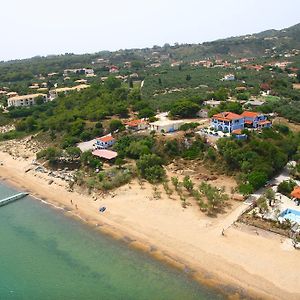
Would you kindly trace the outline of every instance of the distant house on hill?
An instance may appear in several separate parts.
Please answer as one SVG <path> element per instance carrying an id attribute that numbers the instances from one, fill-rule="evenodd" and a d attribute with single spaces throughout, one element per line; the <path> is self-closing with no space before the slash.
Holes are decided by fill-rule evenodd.
<path id="1" fill-rule="evenodd" d="M 247 88 L 243 86 L 238 86 L 240 87 L 236 87 L 235 90 L 240 92 L 245 91 L 247 91 Z"/>
<path id="2" fill-rule="evenodd" d="M 59 94 L 66 94 L 73 91 L 77 91 L 78 92 L 91 86 L 85 84 L 81 84 L 73 87 L 68 87 L 58 88 L 50 90 L 50 99 L 52 100 L 56 98 Z"/>
<path id="3" fill-rule="evenodd" d="M 260 89 L 266 91 L 271 89 L 270 84 L 268 83 L 261 83 L 260 85 Z"/>
<path id="4" fill-rule="evenodd" d="M 110 66 L 109 73 L 114 74 L 114 73 L 118 73 L 119 72 L 119 68 L 118 67 L 113 65 L 114 66 Z"/>
<path id="5" fill-rule="evenodd" d="M 115 141 L 116 141 L 114 137 L 113 138 L 111 134 L 109 135 L 108 135 L 98 138 L 96 138 L 96 145 L 95 145 L 97 149 L 106 149 L 112 146 L 113 144 L 114 146 Z"/>
<path id="6" fill-rule="evenodd" d="M 87 80 L 85 79 L 79 79 L 75 81 L 75 83 L 82 84 L 87 84 Z"/>
<path id="7" fill-rule="evenodd" d="M 12 97 L 8 99 L 8 107 L 13 107 L 11 106 L 18 107 L 31 106 L 36 104 L 36 102 L 37 98 L 41 97 L 45 103 L 46 102 L 48 101 L 48 98 L 46 94 L 28 94 L 30 95 L 25 95 Z"/>
<path id="8" fill-rule="evenodd" d="M 60 74 L 56 72 L 52 72 L 54 73 L 48 73 L 47 75 L 48 77 L 52 77 Z"/>
<path id="9" fill-rule="evenodd" d="M 33 83 L 30 87 L 29 85 L 29 89 L 38 89 L 41 87 L 39 85 L 35 83 L 34 85 Z"/>
<path id="10" fill-rule="evenodd" d="M 94 70 L 93 69 L 85 68 L 81 68 L 79 69 L 65 69 L 64 72 L 64 76 L 66 76 L 71 73 L 76 74 L 86 75 L 90 74 L 94 74 Z"/>
<path id="11" fill-rule="evenodd" d="M 223 113 L 215 114 L 211 119 L 211 127 L 212 127 L 216 130 L 224 132 L 228 132 L 230 133 L 235 130 L 240 130 L 244 129 L 244 117 L 240 115 L 230 112 L 221 112 Z"/>
<path id="12" fill-rule="evenodd" d="M 207 105 L 213 108 L 218 107 L 221 103 L 221 101 L 215 100 L 208 100 L 204 102 L 204 105 Z"/>
<path id="13" fill-rule="evenodd" d="M 264 67 L 261 65 L 247 65 L 243 67 L 247 68 L 246 69 L 250 70 L 261 71 Z"/>
<path id="14" fill-rule="evenodd" d="M 233 74 L 228 74 L 223 77 L 225 78 L 222 78 L 222 81 L 234 81 L 235 79 L 235 75 Z"/>
<path id="15" fill-rule="evenodd" d="M 132 120 L 125 123 L 127 129 L 132 130 L 137 130 L 135 131 L 144 130 L 148 128 L 148 125 L 146 121 L 139 119 L 135 120 Z"/>

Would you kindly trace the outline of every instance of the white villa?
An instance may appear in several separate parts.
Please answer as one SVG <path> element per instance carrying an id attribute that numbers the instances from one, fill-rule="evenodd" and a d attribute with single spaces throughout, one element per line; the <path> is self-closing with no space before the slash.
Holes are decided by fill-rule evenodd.
<path id="1" fill-rule="evenodd" d="M 15 107 L 30 106 L 35 105 L 36 101 L 36 100 L 38 97 L 42 97 L 45 103 L 46 102 L 48 101 L 48 96 L 45 94 L 28 94 L 30 95 L 25 95 L 12 97 L 8 99 L 8 107 L 15 106 Z"/>
<path id="2" fill-rule="evenodd" d="M 102 137 L 96 138 L 96 149 L 106 149 L 112 146 L 113 146 L 116 141 L 112 136 L 111 134 L 107 135 Z"/>

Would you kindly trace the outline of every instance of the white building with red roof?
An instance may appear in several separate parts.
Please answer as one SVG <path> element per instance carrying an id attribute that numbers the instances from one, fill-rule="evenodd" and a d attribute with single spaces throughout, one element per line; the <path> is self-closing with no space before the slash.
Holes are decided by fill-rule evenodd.
<path id="1" fill-rule="evenodd" d="M 135 119 L 137 120 L 133 120 L 125 122 L 126 128 L 130 130 L 134 130 L 138 131 L 140 130 L 144 130 L 148 128 L 148 125 L 146 121 L 141 119 Z"/>
<path id="2" fill-rule="evenodd" d="M 109 73 L 114 74 L 114 73 L 118 73 L 119 72 L 119 68 L 117 66 L 113 65 L 111 67 L 110 65 L 109 72 Z"/>
<path id="3" fill-rule="evenodd" d="M 114 145 L 115 141 L 116 141 L 114 137 L 110 134 L 105 136 L 97 138 L 96 139 L 96 148 L 99 149 L 106 149 Z"/>

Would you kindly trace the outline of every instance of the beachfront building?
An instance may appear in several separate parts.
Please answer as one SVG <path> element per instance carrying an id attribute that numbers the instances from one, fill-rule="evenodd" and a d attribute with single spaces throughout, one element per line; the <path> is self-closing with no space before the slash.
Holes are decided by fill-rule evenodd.
<path id="1" fill-rule="evenodd" d="M 98 138 L 96 138 L 96 143 L 95 147 L 98 149 L 106 149 L 114 145 L 114 144 L 116 140 L 112 137 L 111 133 L 110 135 L 108 135 Z"/>
<path id="2" fill-rule="evenodd" d="M 184 123 L 184 121 L 178 120 L 169 120 L 165 119 L 167 120 L 162 120 L 150 123 L 149 125 L 150 125 L 149 129 L 152 131 L 155 131 L 161 133 L 168 133 L 177 131 Z"/>
<path id="3" fill-rule="evenodd" d="M 130 130 L 138 131 L 140 130 L 144 130 L 148 128 L 148 125 L 146 121 L 141 119 L 136 119 L 138 120 L 132 120 L 125 123 L 127 129 Z"/>
<path id="4" fill-rule="evenodd" d="M 45 94 L 28 94 L 30 95 L 25 95 L 12 97 L 7 100 L 8 104 L 8 107 L 13 107 L 11 106 L 18 107 L 22 107 L 35 105 L 36 103 L 37 98 L 42 98 L 44 102 L 47 102 L 48 100 L 48 96 Z"/>
<path id="5" fill-rule="evenodd" d="M 271 122 L 267 120 L 267 118 L 264 114 L 256 112 L 246 111 L 244 111 L 241 115 L 243 118 L 244 116 L 245 127 L 256 128 L 268 128 L 272 126 L 272 124 Z"/>
<path id="6" fill-rule="evenodd" d="M 244 129 L 244 117 L 240 115 L 230 112 L 221 112 L 223 113 L 215 114 L 211 119 L 211 127 L 218 131 L 226 132 L 230 133 L 235 130 L 240 130 Z"/>

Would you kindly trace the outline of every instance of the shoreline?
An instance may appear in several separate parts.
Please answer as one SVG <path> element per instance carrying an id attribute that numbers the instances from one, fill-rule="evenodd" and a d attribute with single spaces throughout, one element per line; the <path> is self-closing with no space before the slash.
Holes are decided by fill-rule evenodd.
<path id="1" fill-rule="evenodd" d="M 99 224 L 98 223 L 94 224 L 94 220 L 89 220 L 83 217 L 79 214 L 74 213 L 65 207 L 53 202 L 49 199 L 47 200 L 43 199 L 37 194 L 32 194 L 31 191 L 24 189 L 24 186 L 20 186 L 15 182 L 7 178 L 0 177 L 0 182 L 2 182 L 6 185 L 20 191 L 25 191 L 30 194 L 27 196 L 46 205 L 59 212 L 63 213 L 66 217 L 74 219 L 82 223 L 90 228 L 115 240 L 124 243 L 129 247 L 137 251 L 141 251 L 152 257 L 154 259 L 185 273 L 191 279 L 206 287 L 213 289 L 218 293 L 230 299 L 240 299 L 241 294 L 237 294 L 240 288 L 225 284 L 215 278 L 207 271 L 203 269 L 202 271 L 193 269 L 192 266 L 187 265 L 184 261 L 174 257 L 167 253 L 158 249 L 153 245 L 140 240 L 136 240 L 132 235 L 130 236 L 124 232 L 105 223 Z M 234 291 L 234 293 L 230 294 L 224 292 L 224 289 Z M 243 297 L 247 295 L 247 299 L 251 299 L 249 294 L 243 293 Z"/>
<path id="2" fill-rule="evenodd" d="M 152 257 L 170 265 L 188 274 L 190 278 L 197 281 L 201 284 L 210 287 L 232 299 L 246 298 L 263 299 L 283 299 L 287 297 L 291 299 L 299 299 L 300 290 L 296 288 L 296 292 L 291 293 L 289 289 L 283 289 L 277 286 L 266 276 L 260 276 L 252 273 L 246 268 L 247 264 L 243 265 L 238 261 L 231 261 L 221 256 L 218 247 L 226 246 L 230 250 L 236 246 L 229 243 L 237 240 L 242 236 L 251 245 L 251 237 L 250 233 L 240 232 L 234 228 L 229 228 L 228 237 L 214 236 L 219 228 L 213 224 L 208 230 L 204 227 L 199 234 L 203 239 L 204 246 L 193 247 L 188 236 L 184 241 L 189 241 L 186 246 L 176 240 L 174 236 L 164 235 L 154 232 L 150 235 L 149 228 L 140 228 L 134 231 L 130 223 L 122 222 L 123 215 L 104 214 L 100 216 L 96 208 L 100 205 L 90 197 L 74 192 L 69 192 L 62 186 L 58 185 L 54 187 L 30 172 L 25 174 L 24 167 L 29 164 L 23 159 L 15 160 L 6 153 L 0 152 L 1 160 L 14 164 L 14 168 L 6 167 L 6 163 L 0 167 L 0 179 L 16 188 L 29 192 L 30 196 L 55 208 L 62 210 L 65 215 L 75 218 L 97 230 L 115 239 L 125 242 L 130 247 L 145 252 Z M 217 243 L 212 249 L 204 247 L 208 242 Z M 78 211 L 70 204 L 69 198 L 78 204 Z M 293 251 L 293 259 L 300 258 L 299 253 Z M 212 234 L 211 239 L 204 232 L 209 230 Z M 230 242 L 232 234 L 240 235 Z M 176 208 L 183 216 L 187 212 Z M 152 201 L 151 206 L 157 206 L 157 201 Z M 109 202 L 107 199 L 101 199 L 100 202 Z M 275 239 L 271 246 L 279 242 Z M 130 189 L 131 194 L 136 189 Z M 142 208 L 145 213 L 148 208 Z M 258 255 L 261 249 L 256 249 Z M 59 199 L 55 190 L 59 192 Z M 60 199 L 65 195 L 67 199 Z M 121 197 L 124 191 L 120 191 Z M 142 225 L 137 221 L 136 225 Z M 275 270 L 279 268 L 274 265 Z M 272 249 L 267 245 L 268 250 Z M 113 202 L 109 203 L 113 207 Z M 176 227 L 174 233 L 176 237 Z M 299 278 L 294 274 L 294 278 Z M 253 237 L 258 239 L 262 237 Z M 297 268 L 295 265 L 295 273 Z"/>

